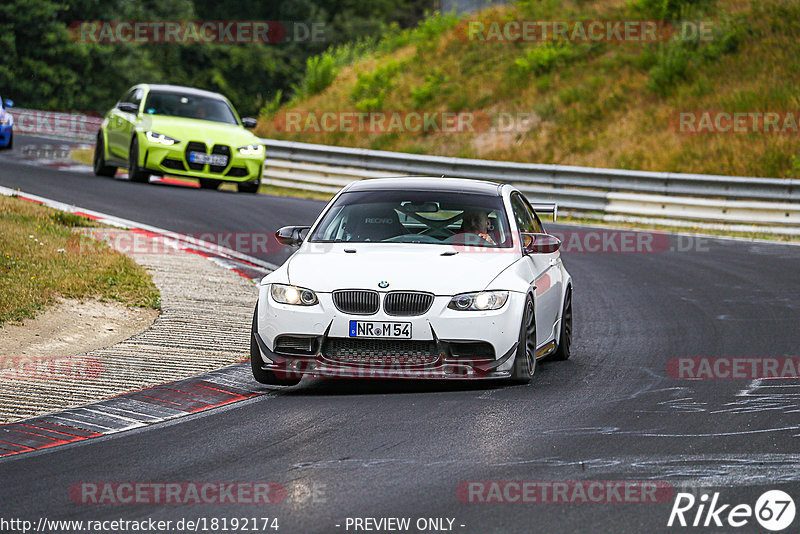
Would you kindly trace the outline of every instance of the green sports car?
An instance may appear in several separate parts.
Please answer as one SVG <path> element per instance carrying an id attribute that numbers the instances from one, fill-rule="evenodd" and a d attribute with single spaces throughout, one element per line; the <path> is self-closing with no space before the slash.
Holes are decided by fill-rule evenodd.
<path id="1" fill-rule="evenodd" d="M 240 119 L 232 104 L 221 94 L 181 86 L 140 84 L 132 87 L 106 115 L 98 132 L 93 167 L 97 176 L 114 176 L 118 167 L 127 168 L 130 181 L 148 182 L 150 175 L 168 175 L 197 178 L 203 188 L 216 189 L 224 181 L 235 182 L 240 192 L 257 192 L 261 179 L 265 157 L 265 149 L 259 138 L 247 129 L 255 128 L 256 120 L 251 118 Z"/>

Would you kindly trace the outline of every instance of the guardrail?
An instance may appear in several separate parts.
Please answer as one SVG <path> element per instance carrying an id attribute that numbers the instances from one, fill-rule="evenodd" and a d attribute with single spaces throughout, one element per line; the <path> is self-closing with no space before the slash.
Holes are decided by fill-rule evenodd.
<path id="1" fill-rule="evenodd" d="M 421 175 L 474 178 L 513 183 L 533 201 L 554 201 L 567 213 L 594 216 L 601 219 L 667 223 L 682 226 L 718 227 L 726 230 L 755 231 L 800 235 L 800 180 L 669 173 L 521 163 L 421 155 L 263 139 L 269 158 L 265 170 L 265 182 L 284 187 L 330 192 L 335 192 L 351 181 L 387 175 Z"/>

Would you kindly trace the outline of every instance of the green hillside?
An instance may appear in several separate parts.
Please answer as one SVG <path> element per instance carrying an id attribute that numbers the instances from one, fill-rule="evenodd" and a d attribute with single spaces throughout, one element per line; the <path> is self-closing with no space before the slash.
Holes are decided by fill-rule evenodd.
<path id="1" fill-rule="evenodd" d="M 295 99 L 278 110 L 265 107 L 257 132 L 265 137 L 357 147 L 452 156 L 617 168 L 753 176 L 800 177 L 800 135 L 796 121 L 800 107 L 800 0 L 533 0 L 483 11 L 461 20 L 451 16 L 431 16 L 415 29 L 388 34 L 378 44 L 362 43 L 334 49 L 311 59 Z M 566 40 L 498 39 L 492 28 L 508 29 L 513 21 L 537 22 L 567 21 L 572 29 L 597 21 L 669 21 L 669 28 L 685 31 L 665 38 L 660 25 L 657 40 L 608 39 L 599 41 L 572 36 Z M 392 118 L 402 124 L 412 111 L 431 114 L 458 113 L 474 127 L 453 131 L 388 126 Z M 369 121 L 382 116 L 388 121 L 375 129 Z M 322 123 L 324 112 L 338 112 Z"/>

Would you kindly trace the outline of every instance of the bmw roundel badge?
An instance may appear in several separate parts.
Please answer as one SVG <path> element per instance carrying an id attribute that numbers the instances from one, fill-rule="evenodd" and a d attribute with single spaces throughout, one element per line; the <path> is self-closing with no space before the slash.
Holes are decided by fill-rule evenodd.
<path id="1" fill-rule="evenodd" d="M 389 282 L 387 281 L 380 281 L 377 285 L 381 288 L 386 288 L 389 286 Z"/>

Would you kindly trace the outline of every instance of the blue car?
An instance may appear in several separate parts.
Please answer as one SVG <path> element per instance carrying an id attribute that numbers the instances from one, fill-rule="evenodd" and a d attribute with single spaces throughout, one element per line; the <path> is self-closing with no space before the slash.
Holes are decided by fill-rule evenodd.
<path id="1" fill-rule="evenodd" d="M 4 100 L 0 97 L 0 149 L 9 149 L 13 148 L 13 125 L 14 121 L 11 113 L 6 110 L 14 105 L 11 100 Z"/>

